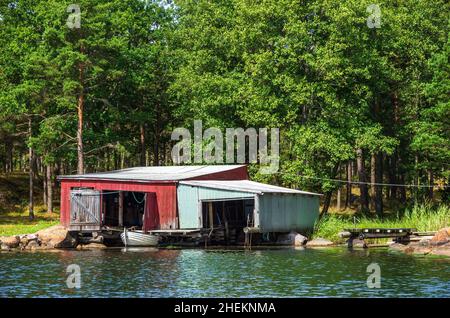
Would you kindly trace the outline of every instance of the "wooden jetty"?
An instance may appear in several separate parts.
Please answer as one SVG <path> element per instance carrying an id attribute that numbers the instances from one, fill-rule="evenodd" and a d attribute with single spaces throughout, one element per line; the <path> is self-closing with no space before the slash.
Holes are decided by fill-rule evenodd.
<path id="1" fill-rule="evenodd" d="M 403 242 L 418 241 L 424 238 L 433 236 L 436 232 L 419 232 L 414 228 L 354 228 L 348 229 L 348 228 L 338 234 L 342 238 L 348 238 L 347 242 L 349 247 L 352 247 L 353 241 L 355 239 L 359 239 L 364 241 L 366 239 L 371 239 L 392 238 L 396 242 Z"/>
<path id="2" fill-rule="evenodd" d="M 366 238 L 394 238 L 408 236 L 418 231 L 413 228 L 357 228 L 353 229 L 344 229 L 344 232 L 341 232 L 341 237 L 358 238 L 362 240 Z"/>

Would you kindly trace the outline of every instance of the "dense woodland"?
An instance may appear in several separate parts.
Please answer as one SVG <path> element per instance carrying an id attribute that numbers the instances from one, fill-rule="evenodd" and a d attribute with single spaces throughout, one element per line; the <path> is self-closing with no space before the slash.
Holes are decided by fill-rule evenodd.
<path id="1" fill-rule="evenodd" d="M 69 28 L 67 7 L 75 1 L 47 0 L 0 0 L 0 166 L 5 174 L 21 171 L 30 173 L 30 183 L 42 183 L 49 212 L 53 210 L 56 175 L 109 170 L 141 165 L 171 165 L 171 132 L 178 126 L 192 129 L 195 118 L 202 120 L 204 127 L 280 128 L 280 168 L 277 174 L 260 175 L 254 165 L 250 167 L 252 178 L 264 182 L 323 193 L 323 212 L 327 211 L 333 202 L 343 209 L 355 206 L 363 213 L 375 212 L 380 216 L 387 210 L 419 201 L 433 200 L 437 202 L 448 200 L 450 176 L 450 81 L 449 2 L 444 0 L 379 0 L 381 23 L 380 28 L 369 28 L 367 22 L 371 1 L 291 0 L 163 1 L 115 0 L 76 0 L 81 10 L 80 28 Z M 33 211 L 33 196 L 30 195 L 30 217 Z M 400 186 L 376 186 L 382 183 Z"/>

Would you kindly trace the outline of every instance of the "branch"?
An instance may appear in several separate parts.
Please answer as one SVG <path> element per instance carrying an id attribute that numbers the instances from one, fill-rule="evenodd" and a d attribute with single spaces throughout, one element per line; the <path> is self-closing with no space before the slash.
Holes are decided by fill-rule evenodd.
<path id="1" fill-rule="evenodd" d="M 91 153 L 102 149 L 109 148 L 116 148 L 116 145 L 109 143 L 105 145 L 91 150 L 83 153 L 86 155 L 87 155 Z"/>

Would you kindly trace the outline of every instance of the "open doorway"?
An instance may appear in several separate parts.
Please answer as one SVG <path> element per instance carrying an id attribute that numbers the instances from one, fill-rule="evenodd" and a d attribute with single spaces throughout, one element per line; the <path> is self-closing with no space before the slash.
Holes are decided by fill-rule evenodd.
<path id="1" fill-rule="evenodd" d="M 144 222 L 144 218 L 146 203 L 146 194 L 141 192 L 137 192 L 125 191 L 121 192 L 115 191 L 103 191 L 103 225 L 111 227 L 126 227 L 128 228 L 133 227 L 137 229 L 142 229 Z M 121 208 L 121 200 L 120 196 L 122 196 L 122 217 L 120 212 Z"/>
<path id="2" fill-rule="evenodd" d="M 242 229 L 247 226 L 253 224 L 254 199 L 241 199 L 240 200 L 206 201 L 202 201 L 202 221 L 203 228 L 217 228 L 226 226 L 230 228 Z"/>
<path id="3" fill-rule="evenodd" d="M 243 233 L 244 235 L 243 229 L 248 226 L 253 226 L 254 199 L 234 199 L 230 200 L 202 201 L 201 212 L 203 230 L 207 233 L 207 241 L 218 243 L 235 244 L 244 240 Z"/>

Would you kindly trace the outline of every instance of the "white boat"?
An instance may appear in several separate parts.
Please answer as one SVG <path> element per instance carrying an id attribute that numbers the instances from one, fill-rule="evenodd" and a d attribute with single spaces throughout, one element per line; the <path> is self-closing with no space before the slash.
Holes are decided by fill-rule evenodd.
<path id="1" fill-rule="evenodd" d="M 121 239 L 125 246 L 157 246 L 158 244 L 159 238 L 160 237 L 155 235 L 142 232 L 142 231 L 135 230 L 137 231 L 130 231 L 126 229 L 125 229 L 123 233 L 121 233 Z"/>

